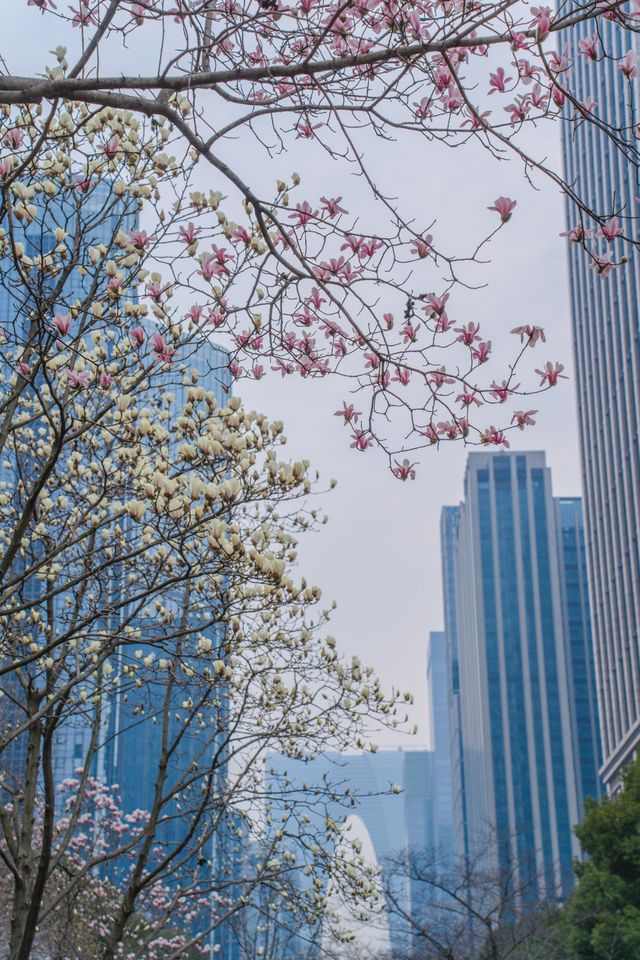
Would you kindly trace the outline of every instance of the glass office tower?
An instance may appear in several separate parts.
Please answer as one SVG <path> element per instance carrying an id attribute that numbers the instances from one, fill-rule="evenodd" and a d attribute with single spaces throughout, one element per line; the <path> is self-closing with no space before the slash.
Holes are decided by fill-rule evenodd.
<path id="1" fill-rule="evenodd" d="M 640 737 L 640 493 L 640 314 L 638 302 L 640 255 L 637 247 L 625 246 L 628 262 L 603 279 L 587 267 L 589 261 L 579 244 L 569 244 L 569 268 L 581 442 L 585 515 L 603 760 L 602 777 L 611 791 L 620 785 L 623 766 L 636 754 Z M 638 173 L 629 161 L 594 123 L 566 123 L 563 128 L 565 175 L 589 207 L 603 217 L 616 214 L 635 219 L 624 221 L 625 232 L 638 242 Z M 580 102 L 592 97 L 596 102 L 596 114 L 616 128 L 630 125 L 630 97 L 637 99 L 637 83 L 629 84 L 614 62 L 625 54 L 634 43 L 634 36 L 601 17 L 597 27 L 608 56 L 596 63 L 579 54 L 578 41 L 594 30 L 591 22 L 576 23 L 563 38 L 574 65 L 562 80 Z M 568 227 L 577 224 L 577 213 L 567 205 Z M 623 252 L 620 240 L 613 247 L 617 261 Z"/>
<path id="2" fill-rule="evenodd" d="M 489 868 L 511 878 L 514 888 L 539 899 L 563 899 L 573 881 L 572 860 L 579 853 L 572 829 L 581 816 L 582 804 L 580 766 L 575 757 L 580 731 L 576 727 L 571 656 L 580 648 L 575 672 L 593 667 L 585 661 L 585 637 L 565 639 L 561 557 L 556 530 L 556 510 L 544 453 L 477 453 L 469 456 L 454 552 L 461 728 L 465 778 L 464 814 L 471 861 L 484 860 Z M 584 763 L 592 765 L 589 783 L 597 776 L 597 761 L 592 748 Z M 566 568 L 570 567 L 570 544 L 566 542 L 562 556 Z M 575 581 L 564 595 L 575 602 Z M 594 716 L 585 719 L 592 734 Z"/>
<path id="3" fill-rule="evenodd" d="M 439 859 L 444 865 L 451 864 L 453 853 L 453 827 L 450 740 L 447 647 L 446 634 L 442 632 L 430 632 L 427 653 L 427 683 L 431 712 L 431 731 L 434 750 L 434 823 L 435 843 Z"/>

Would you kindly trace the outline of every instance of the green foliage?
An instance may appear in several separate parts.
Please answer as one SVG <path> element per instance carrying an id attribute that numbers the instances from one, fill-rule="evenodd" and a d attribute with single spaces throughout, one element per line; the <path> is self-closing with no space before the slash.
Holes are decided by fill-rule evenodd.
<path id="1" fill-rule="evenodd" d="M 640 960 L 640 763 L 636 762 L 627 773 L 622 793 L 599 804 L 589 801 L 584 821 L 575 831 L 589 859 L 576 865 L 578 884 L 566 905 L 567 937 L 570 954 L 576 960 Z"/>

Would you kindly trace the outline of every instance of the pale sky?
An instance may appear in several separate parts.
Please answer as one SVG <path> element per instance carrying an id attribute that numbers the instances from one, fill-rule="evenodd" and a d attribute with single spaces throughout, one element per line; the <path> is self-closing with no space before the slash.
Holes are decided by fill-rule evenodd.
<path id="1" fill-rule="evenodd" d="M 344 382 L 334 378 L 314 382 L 270 374 L 258 383 L 245 383 L 241 392 L 247 404 L 285 423 L 291 458 L 308 458 L 327 482 L 334 477 L 339 486 L 321 499 L 330 523 L 300 543 L 300 573 L 322 588 L 325 599 L 338 602 L 331 629 L 344 653 L 355 654 L 376 669 L 385 684 L 411 690 L 417 699 L 411 718 L 420 728 L 411 745 L 430 742 L 426 689 L 426 644 L 429 631 L 443 628 L 438 520 L 442 506 L 460 501 L 467 452 L 459 443 L 429 449 L 421 455 L 416 481 L 403 483 L 391 476 L 381 455 L 372 450 L 364 454 L 349 449 L 348 432 L 332 414 L 348 396 Z M 450 315 L 459 323 L 480 320 L 495 349 L 506 342 L 510 357 L 516 341 L 509 332 L 516 324 L 533 323 L 547 328 L 547 344 L 538 344 L 527 359 L 530 368 L 554 359 L 564 363 L 572 380 L 525 405 L 539 408 L 538 425 L 523 434 L 511 433 L 512 449 L 544 449 L 551 467 L 554 495 L 580 494 L 580 475 L 567 278 L 566 241 L 557 236 L 564 227 L 563 197 L 551 183 L 538 181 L 538 192 L 526 183 L 517 160 L 497 162 L 473 147 L 452 150 L 412 139 L 405 145 L 372 143 L 370 157 L 377 176 L 426 224 L 436 219 L 433 234 L 450 248 L 462 249 L 495 225 L 495 215 L 485 209 L 501 194 L 518 200 L 513 217 L 486 251 L 493 262 L 478 269 L 473 279 L 489 284 L 482 290 L 452 294 Z M 53 34 L 50 18 L 42 18 L 22 0 L 3 0 L 4 23 L 11 38 L 11 67 L 20 73 L 52 63 L 51 50 L 65 38 Z M 263 165 L 263 175 L 273 180 L 296 169 L 303 175 L 303 188 L 297 200 L 352 194 L 360 189 L 341 167 L 330 165 L 312 142 L 296 143 L 291 155 Z M 546 124 L 533 134 L 537 155 L 560 165 L 559 127 Z M 245 170 L 255 169 L 256 144 L 231 144 L 231 154 Z M 203 181 L 211 190 L 226 188 L 204 169 Z M 406 737 L 390 734 L 377 738 L 388 745 L 407 743 Z M 126 71 L 132 58 L 124 52 L 120 68 Z"/>

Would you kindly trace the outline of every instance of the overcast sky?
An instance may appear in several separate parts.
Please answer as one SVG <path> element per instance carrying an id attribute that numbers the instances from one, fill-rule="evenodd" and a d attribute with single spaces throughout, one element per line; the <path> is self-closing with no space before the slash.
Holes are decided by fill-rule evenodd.
<path id="1" fill-rule="evenodd" d="M 325 598 L 338 601 L 332 628 L 344 653 L 355 653 L 377 670 L 386 684 L 412 690 L 417 701 L 412 716 L 420 731 L 411 744 L 430 742 L 425 678 L 427 633 L 443 628 L 438 517 L 443 506 L 460 502 L 467 451 L 459 444 L 446 444 L 423 453 L 415 482 L 401 483 L 389 474 L 383 457 L 372 450 L 363 455 L 350 449 L 347 432 L 332 414 L 348 396 L 343 382 L 333 378 L 314 382 L 270 375 L 258 383 L 244 386 L 242 393 L 248 404 L 285 423 L 291 457 L 308 457 L 326 481 L 335 477 L 339 486 L 321 500 L 331 519 L 319 534 L 307 536 L 300 546 L 300 572 L 323 589 Z M 534 323 L 547 327 L 548 344 L 538 345 L 528 360 L 531 368 L 551 359 L 564 362 L 572 379 L 530 404 L 539 408 L 538 425 L 524 434 L 512 433 L 512 449 L 545 449 L 556 495 L 579 495 L 580 483 L 565 243 L 558 235 L 564 228 L 563 199 L 555 185 L 540 180 L 537 191 L 527 184 L 517 161 L 497 162 L 473 147 L 454 151 L 414 140 L 402 145 L 384 144 L 372 142 L 369 155 L 376 172 L 425 225 L 435 219 L 434 236 L 458 250 L 495 226 L 495 215 L 485 209 L 501 194 L 518 200 L 514 217 L 486 251 L 493 261 L 474 276 L 488 285 L 479 291 L 454 294 L 450 314 L 457 322 L 482 321 L 484 336 L 509 346 L 504 356 L 512 355 L 515 340 L 508 332 L 517 324 Z M 12 68 L 21 73 L 53 62 L 48 52 L 65 39 L 22 0 L 3 0 L 4 25 L 12 39 Z M 303 175 L 304 190 L 298 199 L 351 194 L 357 187 L 341 168 L 330 166 L 312 143 L 295 143 L 293 155 L 264 166 L 272 180 L 297 168 Z M 559 128 L 547 125 L 535 134 L 536 153 L 560 165 Z M 247 170 L 255 165 L 255 143 L 232 153 Z M 378 739 L 387 745 L 407 743 L 407 737 L 388 735 Z M 202 175 L 210 189 L 225 189 L 206 170 Z M 134 58 L 122 54 L 122 70 Z"/>

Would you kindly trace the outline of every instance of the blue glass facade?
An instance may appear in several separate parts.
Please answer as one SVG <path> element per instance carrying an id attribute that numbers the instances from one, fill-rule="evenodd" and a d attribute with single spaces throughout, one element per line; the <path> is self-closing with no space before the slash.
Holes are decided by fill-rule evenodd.
<path id="1" fill-rule="evenodd" d="M 452 811 L 453 852 L 457 860 L 467 864 L 469 852 L 467 833 L 467 818 L 465 812 L 465 782 L 460 699 L 459 662 L 458 658 L 455 561 L 458 529 L 460 519 L 460 508 L 456 506 L 446 506 L 442 509 L 440 526 L 445 633 L 445 644 L 449 721 L 449 741 Z"/>
<path id="2" fill-rule="evenodd" d="M 578 531 L 579 501 L 553 502 L 550 475 L 543 453 L 473 453 L 469 457 L 465 482 L 465 500 L 460 509 L 453 546 L 446 545 L 455 569 L 456 619 L 461 732 L 465 780 L 464 820 L 471 859 L 482 858 L 505 875 L 524 896 L 562 899 L 573 882 L 572 860 L 578 852 L 572 829 L 581 815 L 583 798 L 597 780 L 597 759 L 593 740 L 597 722 L 594 699 L 585 698 L 585 684 L 593 692 L 593 668 L 585 587 L 584 535 Z M 574 610 L 578 591 L 582 602 L 579 618 Z"/>
<path id="3" fill-rule="evenodd" d="M 568 665 L 571 672 L 572 708 L 574 715 L 574 728 L 577 739 L 574 750 L 580 799 L 588 797 L 600 799 L 603 788 L 598 771 L 601 765 L 601 751 L 590 610 L 582 503 L 579 498 L 557 498 L 555 502 L 557 535 L 560 560 L 564 631 Z"/>
<path id="4" fill-rule="evenodd" d="M 444 865 L 451 863 L 453 852 L 453 832 L 452 799 L 448 681 L 447 642 L 445 632 L 430 632 L 427 653 L 427 683 L 431 712 L 431 728 L 434 753 L 434 822 L 435 844 L 438 854 Z"/>
<path id="5" fill-rule="evenodd" d="M 636 753 L 640 737 L 640 319 L 638 296 L 640 280 L 640 256 L 637 246 L 622 249 L 618 240 L 613 248 L 616 261 L 624 251 L 629 261 L 603 280 L 586 267 L 589 261 L 581 247 L 570 243 L 569 266 L 581 445 L 587 550 L 603 762 L 602 777 L 609 790 L 618 788 L 622 768 Z M 594 123 L 563 125 L 565 178 L 576 186 L 587 207 L 601 216 L 622 215 L 625 233 L 638 243 L 640 230 L 637 214 L 638 177 L 636 168 Z M 626 80 L 615 64 L 631 47 L 638 49 L 637 36 L 621 30 L 610 20 L 603 19 L 597 28 L 607 56 L 595 64 L 579 53 L 578 42 L 593 30 L 590 22 L 576 23 L 563 39 L 574 65 L 564 80 L 578 100 L 595 99 L 596 113 L 615 128 L 628 129 L 637 119 L 637 85 Z M 568 227 L 574 227 L 577 213 L 567 206 Z"/>

